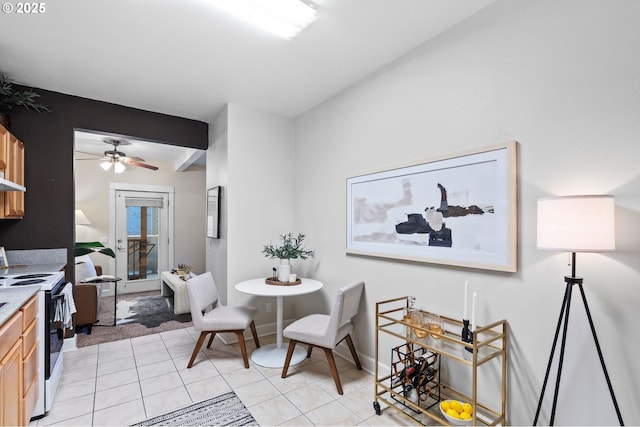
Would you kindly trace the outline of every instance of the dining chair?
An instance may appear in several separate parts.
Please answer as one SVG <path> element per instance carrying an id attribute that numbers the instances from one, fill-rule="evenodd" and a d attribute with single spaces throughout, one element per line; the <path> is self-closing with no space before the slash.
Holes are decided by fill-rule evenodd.
<path id="1" fill-rule="evenodd" d="M 244 306 L 225 306 L 219 302 L 217 289 L 211 272 L 206 272 L 187 280 L 186 285 L 189 298 L 194 330 L 201 332 L 187 367 L 191 368 L 208 334 L 212 334 L 206 348 L 210 348 L 216 333 L 235 333 L 239 343 L 244 362 L 244 367 L 249 368 L 247 352 L 243 334 L 244 330 L 250 327 L 256 347 L 260 347 L 259 341 L 255 327 L 254 318 L 258 311 L 256 307 Z"/>
<path id="2" fill-rule="evenodd" d="M 365 282 L 355 282 L 339 289 L 330 315 L 318 314 L 311 314 L 296 321 L 283 330 L 283 335 L 289 342 L 287 354 L 281 377 L 286 378 L 288 369 L 295 346 L 299 343 L 308 345 L 307 358 L 311 357 L 313 347 L 322 348 L 325 353 L 331 372 L 339 394 L 343 395 L 343 391 L 333 353 L 339 343 L 345 339 L 357 368 L 362 369 L 358 356 L 350 335 L 354 328 L 353 320 L 357 313 Z"/>

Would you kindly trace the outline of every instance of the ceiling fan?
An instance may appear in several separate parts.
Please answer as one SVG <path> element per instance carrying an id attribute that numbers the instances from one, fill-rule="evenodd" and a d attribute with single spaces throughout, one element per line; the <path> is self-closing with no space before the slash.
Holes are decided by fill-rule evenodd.
<path id="1" fill-rule="evenodd" d="M 103 161 L 99 164 L 106 172 L 113 166 L 115 173 L 122 173 L 126 169 L 125 164 L 146 168 L 152 170 L 158 170 L 158 167 L 145 163 L 144 159 L 137 157 L 128 157 L 124 152 L 118 151 L 118 147 L 132 144 L 129 141 L 121 139 L 114 139 L 108 138 L 103 140 L 103 142 L 112 145 L 113 148 L 104 152 Z"/>

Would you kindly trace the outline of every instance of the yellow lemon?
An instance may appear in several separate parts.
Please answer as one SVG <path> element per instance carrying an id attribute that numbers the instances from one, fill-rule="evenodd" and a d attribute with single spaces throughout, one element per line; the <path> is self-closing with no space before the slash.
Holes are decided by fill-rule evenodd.
<path id="1" fill-rule="evenodd" d="M 441 409 L 446 413 L 449 408 L 450 410 L 450 405 L 448 401 L 442 401 L 441 404 Z"/>
<path id="2" fill-rule="evenodd" d="M 463 407 L 461 403 L 459 401 L 455 400 L 451 400 L 450 404 L 450 408 L 457 412 L 458 414 L 462 412 L 463 412 Z"/>
<path id="3" fill-rule="evenodd" d="M 460 414 L 460 419 L 463 420 L 469 420 L 471 419 L 471 415 L 468 412 L 464 411 L 461 413 Z"/>
<path id="4" fill-rule="evenodd" d="M 465 403 L 461 406 L 463 407 L 463 411 L 469 414 L 472 414 L 473 410 L 473 408 L 471 404 L 469 403 Z"/>
<path id="5" fill-rule="evenodd" d="M 460 419 L 460 417 L 459 413 L 454 410 L 455 409 L 449 408 L 446 413 L 451 417 L 456 419 Z"/>

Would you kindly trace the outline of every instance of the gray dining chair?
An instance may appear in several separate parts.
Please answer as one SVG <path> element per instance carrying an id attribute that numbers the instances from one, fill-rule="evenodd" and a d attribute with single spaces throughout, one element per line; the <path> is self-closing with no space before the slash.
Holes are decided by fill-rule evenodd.
<path id="1" fill-rule="evenodd" d="M 239 343 L 244 362 L 244 367 L 249 368 L 248 356 L 243 334 L 244 330 L 250 327 L 256 347 L 260 347 L 259 341 L 255 327 L 254 318 L 258 311 L 256 307 L 244 306 L 223 306 L 218 299 L 218 292 L 211 272 L 207 272 L 187 280 L 186 286 L 189 297 L 194 330 L 201 332 L 192 354 L 187 368 L 191 368 L 208 334 L 212 334 L 206 348 L 210 348 L 216 333 L 235 333 Z"/>
<path id="2" fill-rule="evenodd" d="M 350 284 L 339 289 L 330 315 L 318 314 L 311 314 L 296 321 L 283 330 L 283 336 L 289 340 L 288 350 L 281 377 L 286 378 L 288 369 L 295 346 L 299 343 L 308 345 L 307 358 L 311 356 L 313 347 L 322 348 L 325 353 L 329 366 L 332 375 L 339 394 L 343 395 L 343 391 L 333 353 L 338 344 L 344 340 L 348 346 L 357 368 L 362 369 L 358 356 L 350 335 L 354 328 L 354 318 L 358 312 L 361 297 L 364 286 L 364 281 Z"/>

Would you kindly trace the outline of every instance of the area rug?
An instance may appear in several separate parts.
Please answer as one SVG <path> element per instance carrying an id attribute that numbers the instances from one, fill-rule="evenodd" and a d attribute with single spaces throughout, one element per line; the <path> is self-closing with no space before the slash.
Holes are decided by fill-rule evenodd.
<path id="1" fill-rule="evenodd" d="M 232 391 L 208 400 L 191 405 L 187 407 L 164 414 L 133 425 L 133 427 L 154 426 L 257 426 L 259 425 L 248 410 L 234 392 Z"/>
<path id="2" fill-rule="evenodd" d="M 191 317 L 190 313 L 180 314 L 174 314 L 172 298 L 158 295 L 131 299 L 124 296 L 118 298 L 116 315 L 118 324 L 138 323 L 148 328 L 154 328 L 165 322 L 174 320 L 182 323 L 191 322 Z"/>
<path id="3" fill-rule="evenodd" d="M 173 299 L 160 296 L 158 291 L 118 295 L 116 315 L 118 321 L 116 326 L 113 326 L 114 316 L 114 296 L 101 298 L 100 310 L 97 323 L 93 325 L 92 334 L 87 334 L 87 329 L 80 329 L 77 333 L 76 345 L 80 347 L 148 335 L 192 326 L 191 317 L 189 313 L 177 315 L 173 313 Z"/>

